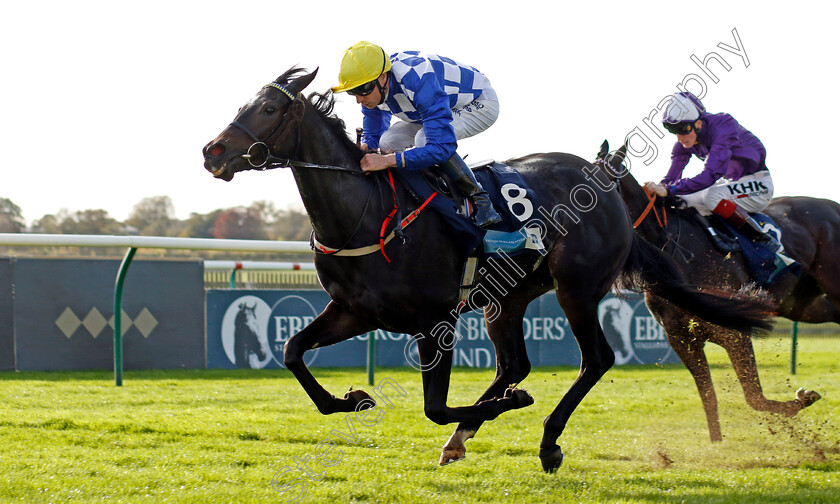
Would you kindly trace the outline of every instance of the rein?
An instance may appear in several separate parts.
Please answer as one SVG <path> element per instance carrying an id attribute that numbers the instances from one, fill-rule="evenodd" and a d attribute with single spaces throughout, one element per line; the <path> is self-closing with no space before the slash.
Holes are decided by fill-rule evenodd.
<path id="1" fill-rule="evenodd" d="M 361 171 L 351 168 L 332 165 L 328 165 L 299 161 L 288 158 L 279 158 L 270 154 L 268 148 L 264 142 L 256 142 L 249 147 L 248 153 L 241 156 L 249 160 L 249 164 L 257 171 L 264 171 L 269 169 L 297 167 L 301 168 L 318 169 L 332 171 L 338 171 L 359 176 L 365 176 L 366 172 Z M 253 164 L 250 160 L 251 157 L 250 150 L 256 146 L 263 146 L 268 153 L 265 157 L 264 162 L 258 165 Z"/>
<path id="2" fill-rule="evenodd" d="M 293 167 L 319 169 L 345 172 L 351 174 L 364 176 L 366 173 L 352 168 L 330 165 L 319 164 L 299 161 L 288 158 L 279 158 L 270 153 L 270 149 L 267 144 L 254 134 L 246 127 L 237 121 L 230 122 L 230 125 L 236 127 L 248 135 L 255 142 L 248 149 L 246 153 L 240 156 L 248 161 L 252 168 L 259 171 L 278 168 L 289 168 Z M 260 157 L 262 162 L 253 162 L 258 152 L 251 152 L 255 150 L 262 150 L 264 151 Z M 281 122 L 268 136 L 273 135 L 282 124 L 282 119 Z"/>
<path id="3" fill-rule="evenodd" d="M 667 215 L 663 207 L 662 211 L 662 217 L 660 218 L 659 212 L 655 207 L 655 203 L 657 196 L 654 192 L 650 192 L 646 187 L 642 186 L 648 202 L 644 210 L 633 224 L 634 230 L 638 228 L 652 210 L 660 227 L 665 229 L 667 224 Z M 606 170 L 609 163 L 607 159 L 600 154 L 593 164 Z M 621 192 L 621 188 L 620 184 L 617 184 L 618 191 Z"/>
<path id="4" fill-rule="evenodd" d="M 633 224 L 634 229 L 638 227 L 652 210 L 660 227 L 664 229 L 667 224 L 667 215 L 663 207 L 662 212 L 662 217 L 660 218 L 658 210 L 657 210 L 654 205 L 657 195 L 654 193 L 647 190 L 649 189 L 642 187 L 648 200 L 648 203 L 645 209 Z"/>
<path id="5" fill-rule="evenodd" d="M 665 245 L 663 246 L 663 250 L 667 247 L 669 243 L 673 243 L 674 249 L 673 255 L 679 254 L 684 262 L 687 264 L 693 259 L 694 253 L 683 246 L 679 243 L 682 229 L 682 219 L 677 219 L 678 226 L 676 238 L 667 228 L 667 214 L 663 206 L 662 211 L 662 215 L 661 219 L 659 213 L 654 204 L 657 197 L 656 194 L 643 187 L 643 189 L 648 199 L 648 203 L 645 209 L 633 224 L 634 229 L 638 228 L 652 209 L 660 228 L 662 228 L 667 238 Z"/>

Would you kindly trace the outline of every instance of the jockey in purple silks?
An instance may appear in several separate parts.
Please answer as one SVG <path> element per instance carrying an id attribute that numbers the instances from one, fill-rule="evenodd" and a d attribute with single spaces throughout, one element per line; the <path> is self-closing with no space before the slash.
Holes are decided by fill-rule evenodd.
<path id="1" fill-rule="evenodd" d="M 697 209 L 701 223 L 706 227 L 718 244 L 719 238 L 704 217 L 714 213 L 728 221 L 750 238 L 778 248 L 779 244 L 763 231 L 761 226 L 748 214 L 764 210 L 771 201 L 774 191 L 773 181 L 765 164 L 766 150 L 759 139 L 727 113 L 708 113 L 698 98 L 688 91 L 674 94 L 672 101 L 663 114 L 663 127 L 678 137 L 671 154 L 671 167 L 661 183 L 647 182 L 644 187 L 660 196 L 676 195 L 683 199 L 689 207 Z M 692 155 L 705 161 L 704 170 L 692 178 L 682 178 L 682 174 Z"/>

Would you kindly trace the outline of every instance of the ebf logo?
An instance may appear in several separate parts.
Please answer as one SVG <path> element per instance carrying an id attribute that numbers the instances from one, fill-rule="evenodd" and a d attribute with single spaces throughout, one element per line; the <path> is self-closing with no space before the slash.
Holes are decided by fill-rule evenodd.
<path id="1" fill-rule="evenodd" d="M 664 362 L 669 358 L 672 351 L 663 327 L 658 323 L 648 311 L 644 303 L 644 298 L 632 303 L 617 297 L 606 299 L 599 305 L 598 314 L 599 320 L 607 339 L 615 354 L 616 364 L 647 363 Z"/>

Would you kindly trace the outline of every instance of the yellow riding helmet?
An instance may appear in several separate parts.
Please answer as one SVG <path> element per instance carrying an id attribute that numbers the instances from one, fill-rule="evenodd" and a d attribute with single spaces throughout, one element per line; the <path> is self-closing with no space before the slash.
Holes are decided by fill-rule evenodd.
<path id="1" fill-rule="evenodd" d="M 339 75 L 339 85 L 332 88 L 333 93 L 344 92 L 377 79 L 381 74 L 391 69 L 391 62 L 384 50 L 378 45 L 364 41 L 360 41 L 349 48 L 344 52 Z"/>

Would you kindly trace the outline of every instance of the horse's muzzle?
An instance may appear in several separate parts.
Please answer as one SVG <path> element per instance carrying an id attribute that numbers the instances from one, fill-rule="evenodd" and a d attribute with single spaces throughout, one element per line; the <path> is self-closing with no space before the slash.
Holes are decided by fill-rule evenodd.
<path id="1" fill-rule="evenodd" d="M 213 168 L 212 166 L 207 166 L 207 162 L 205 165 L 206 169 L 216 178 L 221 179 L 225 181 L 230 181 L 233 179 L 234 173 L 232 170 L 227 170 L 227 165 L 223 165 L 217 168 Z"/>
<path id="2" fill-rule="evenodd" d="M 204 158 L 204 168 L 208 171 L 216 178 L 228 181 L 232 180 L 234 172 L 229 169 L 228 159 L 224 156 L 226 149 L 222 143 L 215 142 L 211 142 L 204 147 L 202 151 Z"/>

